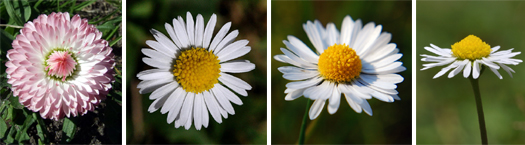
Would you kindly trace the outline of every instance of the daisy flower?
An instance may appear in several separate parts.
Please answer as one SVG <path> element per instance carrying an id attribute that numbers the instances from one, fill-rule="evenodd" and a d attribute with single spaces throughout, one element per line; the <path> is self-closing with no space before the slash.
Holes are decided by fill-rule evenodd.
<path id="1" fill-rule="evenodd" d="M 450 47 L 453 49 L 441 48 L 430 43 L 431 47 L 424 47 L 427 50 L 439 56 L 434 56 L 422 54 L 422 61 L 431 63 L 427 64 L 423 64 L 424 68 L 420 70 L 424 70 L 438 66 L 449 65 L 442 69 L 434 77 L 434 79 L 443 75 L 452 69 L 447 78 L 451 78 L 453 77 L 462 71 L 465 78 L 469 77 L 472 72 L 472 78 L 477 79 L 481 72 L 482 65 L 488 66 L 501 80 L 502 76 L 499 74 L 498 69 L 503 68 L 512 78 L 512 72 L 515 71 L 506 65 L 517 65 L 523 61 L 519 59 L 513 59 L 513 57 L 521 53 L 522 52 L 512 52 L 513 48 L 511 49 L 497 52 L 501 46 L 496 46 L 492 48 L 478 37 L 471 34 L 459 42 L 457 42 Z"/>
<path id="2" fill-rule="evenodd" d="M 230 102 L 234 103 L 238 105 L 242 105 L 242 101 L 234 92 L 243 96 L 248 96 L 247 90 L 251 90 L 251 86 L 244 81 L 227 73 L 239 73 L 251 71 L 255 68 L 255 65 L 246 60 L 232 60 L 246 54 L 251 50 L 251 46 L 246 46 L 249 40 L 242 40 L 234 41 L 239 32 L 235 30 L 227 34 L 231 26 L 231 22 L 226 23 L 212 39 L 213 33 L 217 20 L 217 16 L 213 14 L 205 27 L 202 15 L 198 14 L 195 23 L 190 12 L 187 12 L 186 19 L 186 23 L 180 15 L 178 18 L 173 19 L 173 26 L 167 23 L 165 24 L 165 28 L 171 39 L 153 28 L 150 32 L 155 36 L 156 41 L 149 40 L 145 43 L 153 49 L 143 48 L 142 51 L 146 56 L 141 60 L 145 63 L 155 68 L 140 72 L 137 76 L 142 81 L 138 84 L 139 92 L 143 94 L 152 92 L 149 98 L 154 101 L 147 110 L 151 113 L 160 109 L 162 114 L 168 113 L 167 118 L 167 123 L 174 123 L 175 129 L 184 126 L 187 131 L 194 122 L 196 130 L 200 130 L 202 126 L 207 127 L 209 122 L 208 110 L 215 121 L 222 124 L 222 117 L 227 118 L 229 114 L 233 115 L 235 112 Z"/>
<path id="3" fill-rule="evenodd" d="M 393 102 L 400 99 L 397 95 L 396 84 L 402 82 L 404 78 L 397 73 L 407 69 L 398 61 L 402 56 L 394 43 L 388 43 L 391 39 L 391 34 L 386 32 L 381 32 L 383 26 L 370 22 L 363 27 L 361 20 L 353 21 L 350 16 L 346 16 L 343 21 L 341 33 L 339 32 L 333 23 L 328 23 L 325 29 L 318 20 L 313 22 L 309 21 L 302 25 L 309 39 L 315 48 L 317 52 L 312 51 L 309 47 L 296 37 L 292 36 L 288 36 L 288 40 L 283 41 L 288 49 L 282 48 L 280 49 L 285 55 L 275 55 L 273 58 L 281 62 L 292 64 L 294 66 L 287 66 L 279 67 L 278 70 L 284 74 L 283 78 L 294 81 L 286 84 L 287 89 L 285 91 L 286 95 L 285 100 L 293 100 L 303 95 L 307 98 L 315 100 L 309 111 L 309 118 L 312 120 L 318 117 L 328 99 L 328 112 L 333 115 L 339 107 L 342 95 L 343 93 L 350 107 L 360 114 L 363 110 L 371 116 L 373 111 L 367 101 L 373 97 L 385 102 Z"/>
<path id="4" fill-rule="evenodd" d="M 67 13 L 52 13 L 48 15 L 43 14 L 31 22 L 26 23 L 12 43 L 13 48 L 6 53 L 9 60 L 6 64 L 8 81 L 12 85 L 13 96 L 18 96 L 20 103 L 29 109 L 35 112 L 39 112 L 42 117 L 57 120 L 65 116 L 72 117 L 79 115 L 83 115 L 92 110 L 104 99 L 112 87 L 111 84 L 114 80 L 113 73 L 114 64 L 115 65 L 111 48 L 106 40 L 101 39 L 102 34 L 94 25 L 89 25 L 87 19 L 81 19 L 78 14 L 72 17 Z"/>

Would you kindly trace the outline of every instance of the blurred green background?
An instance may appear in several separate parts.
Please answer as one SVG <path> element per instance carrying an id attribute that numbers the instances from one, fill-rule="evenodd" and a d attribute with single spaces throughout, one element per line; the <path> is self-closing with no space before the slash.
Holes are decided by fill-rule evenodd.
<path id="1" fill-rule="evenodd" d="M 126 53 L 127 61 L 126 68 L 127 80 L 127 124 L 126 139 L 128 143 L 159 143 L 194 144 L 198 143 L 215 144 L 235 144 L 239 143 L 246 144 L 266 144 L 266 133 L 267 127 L 266 122 L 266 54 L 266 8 L 266 1 L 230 1 L 226 0 L 198 1 L 146 0 L 142 1 L 127 1 L 127 49 Z M 227 22 L 231 21 L 232 25 L 230 31 L 238 29 L 240 33 L 236 40 L 248 39 L 252 48 L 251 52 L 240 58 L 249 60 L 256 65 L 256 69 L 246 73 L 233 74 L 250 84 L 254 88 L 248 92 L 248 97 L 240 97 L 244 104 L 242 106 L 234 105 L 235 115 L 229 115 L 227 119 L 223 119 L 223 124 L 218 124 L 215 120 L 210 120 L 208 128 L 197 131 L 193 125 L 189 131 L 182 128 L 175 129 L 173 123 L 168 125 L 166 121 L 167 115 L 159 112 L 150 113 L 146 110 L 153 101 L 148 99 L 148 94 L 140 95 L 136 87 L 139 81 L 136 77 L 137 72 L 152 68 L 140 61 L 144 56 L 139 49 L 149 47 L 145 44 L 145 40 L 155 40 L 149 30 L 153 28 L 167 35 L 164 25 L 166 23 L 172 24 L 172 19 L 181 16 L 186 20 L 186 11 L 192 12 L 194 20 L 199 13 L 203 15 L 206 24 L 213 13 L 217 14 L 217 22 L 214 34 Z"/>
<path id="2" fill-rule="evenodd" d="M 452 1 L 435 2 L 429 1 L 417 1 L 417 12 L 417 100 L 416 104 L 417 126 L 417 144 L 462 144 L 481 143 L 474 96 L 469 80 L 460 75 L 450 79 L 445 75 L 436 79 L 432 79 L 435 74 L 440 71 L 442 67 L 419 71 L 423 68 L 420 54 L 432 54 L 423 48 L 431 43 L 443 48 L 450 48 L 452 44 L 461 40 L 470 34 L 476 35 L 492 47 L 500 45 L 500 50 L 515 48 L 514 51 L 524 51 L 525 43 L 524 39 L 525 15 L 525 2 L 511 1 L 456 2 Z M 512 79 L 504 70 L 500 69 L 500 74 L 504 77 L 501 81 L 491 70 L 485 70 L 479 81 L 484 110 L 489 144 L 525 144 L 525 102 L 523 84 L 525 76 L 521 75 L 525 72 L 524 63 L 517 66 L 509 66 L 517 72 Z M 524 53 L 513 58 L 524 59 Z"/>
<path id="3" fill-rule="evenodd" d="M 411 1 L 338 1 L 334 2 L 322 1 L 309 2 L 305 1 L 272 1 L 271 40 L 271 59 L 272 98 L 271 119 L 272 123 L 271 128 L 272 143 L 285 144 L 297 143 L 302 120 L 305 110 L 307 98 L 301 97 L 293 101 L 284 101 L 285 83 L 291 82 L 282 78 L 282 73 L 277 70 L 279 66 L 291 66 L 277 61 L 272 56 L 283 53 L 279 49 L 286 46 L 281 42 L 286 39 L 287 35 L 293 35 L 301 40 L 311 48 L 313 47 L 302 27 L 303 23 L 317 19 L 325 26 L 329 22 L 333 22 L 339 31 L 344 17 L 349 14 L 354 20 L 361 19 L 364 23 L 373 22 L 383 25 L 383 31 L 392 33 L 391 43 L 396 43 L 400 51 L 404 56 L 400 59 L 408 70 L 400 73 L 406 79 L 398 85 L 397 91 L 402 100 L 391 103 L 387 103 L 374 99 L 369 100 L 374 116 L 369 116 L 364 113 L 359 114 L 352 110 L 344 98 L 341 100 L 341 104 L 337 112 L 330 116 L 325 107 L 318 118 L 312 121 L 308 120 L 305 143 L 312 144 L 410 144 L 412 135 L 411 108 L 412 99 L 411 92 L 411 31 Z"/>

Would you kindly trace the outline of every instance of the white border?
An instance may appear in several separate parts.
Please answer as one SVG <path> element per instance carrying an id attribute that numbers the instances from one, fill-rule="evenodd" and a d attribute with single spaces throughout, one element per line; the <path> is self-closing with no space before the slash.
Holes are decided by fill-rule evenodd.
<path id="1" fill-rule="evenodd" d="M 267 96 L 267 121 L 266 119 L 267 125 L 267 134 L 266 132 L 267 140 L 267 145 L 271 145 L 271 65 L 271 32 L 271 0 L 267 0 L 267 26 L 266 30 L 267 36 L 267 52 L 266 56 L 267 60 L 267 71 Z"/>
<path id="2" fill-rule="evenodd" d="M 127 144 L 126 139 L 127 134 L 126 129 L 127 124 L 126 123 L 127 119 L 126 118 L 127 109 L 126 111 L 127 97 L 127 85 L 128 81 L 126 79 L 126 75 L 127 71 L 126 66 L 127 62 L 126 55 L 126 48 L 127 50 L 126 42 L 127 32 L 126 34 L 127 16 L 127 9 L 126 0 L 123 0 L 121 4 L 122 4 L 122 23 L 121 21 L 122 28 L 122 32 L 121 30 L 122 36 L 121 34 L 122 38 L 122 66 L 121 74 L 122 72 L 122 90 L 121 88 L 122 94 L 122 144 Z"/>
<path id="3" fill-rule="evenodd" d="M 417 57 L 416 50 L 416 0 L 412 0 L 412 57 L 412 106 L 412 144 L 415 145 L 416 143 L 416 70 L 417 72 L 416 65 L 416 55 Z"/>

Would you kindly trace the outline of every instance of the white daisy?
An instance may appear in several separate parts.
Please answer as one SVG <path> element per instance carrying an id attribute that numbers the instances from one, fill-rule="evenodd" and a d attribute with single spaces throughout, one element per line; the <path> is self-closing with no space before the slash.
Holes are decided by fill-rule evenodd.
<path id="1" fill-rule="evenodd" d="M 231 26 L 231 22 L 226 23 L 212 39 L 213 33 L 217 19 L 217 15 L 213 14 L 205 27 L 202 15 L 198 14 L 195 23 L 190 12 L 187 12 L 186 23 L 180 15 L 177 19 L 173 19 L 173 27 L 166 22 L 165 27 L 171 39 L 153 28 L 150 32 L 155 36 L 156 41 L 149 40 L 145 43 L 153 49 L 143 48 L 142 51 L 147 57 L 143 58 L 144 63 L 156 68 L 140 72 L 137 76 L 141 81 L 138 85 L 141 94 L 153 92 L 149 97 L 151 100 L 155 100 L 147 110 L 151 113 L 161 108 L 161 114 L 168 113 L 167 120 L 168 124 L 174 122 L 175 128 L 183 126 L 188 130 L 191 126 L 193 121 L 197 130 L 201 130 L 201 126 L 207 127 L 209 121 L 208 110 L 211 115 L 218 123 L 222 123 L 222 117 L 227 118 L 229 114 L 233 115 L 235 112 L 230 102 L 234 103 L 238 105 L 242 105 L 241 99 L 226 87 L 243 96 L 248 96 L 247 90 L 251 90 L 251 86 L 244 81 L 227 73 L 239 73 L 251 71 L 255 68 L 255 65 L 247 60 L 230 61 L 246 54 L 251 50 L 251 46 L 246 46 L 249 40 L 242 40 L 234 41 L 239 32 L 235 30 L 227 34 Z"/>
<path id="2" fill-rule="evenodd" d="M 326 101 L 329 99 L 328 112 L 333 115 L 339 107 L 341 96 L 343 93 L 351 108 L 360 113 L 364 110 L 367 114 L 372 115 L 372 109 L 366 100 L 374 97 L 382 101 L 389 102 L 400 99 L 397 95 L 396 84 L 402 82 L 404 78 L 397 73 L 407 69 L 398 61 L 402 56 L 394 43 L 388 43 L 391 39 L 391 34 L 386 32 L 381 33 L 382 27 L 371 22 L 367 24 L 363 27 L 361 20 L 353 21 L 350 16 L 346 16 L 343 21 L 341 33 L 339 32 L 333 23 L 328 23 L 326 29 L 322 26 L 318 20 L 314 22 L 309 21 L 302 26 L 306 32 L 309 39 L 317 50 L 317 53 L 313 52 L 309 47 L 300 40 L 293 36 L 288 36 L 288 41 L 283 41 L 288 49 L 280 48 L 284 55 L 279 55 L 273 56 L 276 60 L 294 65 L 295 66 L 285 66 L 277 68 L 285 75 L 282 76 L 286 79 L 296 81 L 286 84 L 287 89 L 285 91 L 286 95 L 285 100 L 293 100 L 301 96 L 315 100 L 309 111 L 309 118 L 313 120 L 317 118 L 324 106 Z"/>
<path id="3" fill-rule="evenodd" d="M 428 64 L 423 64 L 424 68 L 420 70 L 425 70 L 433 67 L 446 65 L 450 64 L 450 65 L 442 69 L 434 76 L 434 79 L 444 75 L 448 70 L 454 69 L 449 73 L 448 78 L 452 78 L 463 70 L 463 77 L 468 78 L 472 71 L 472 76 L 475 80 L 479 77 L 481 70 L 481 65 L 488 66 L 501 80 L 502 78 L 497 69 L 503 68 L 512 78 L 512 72 L 515 71 L 506 65 L 517 65 L 523 61 L 519 59 L 511 59 L 522 52 L 512 52 L 513 48 L 511 49 L 497 52 L 501 46 L 496 46 L 492 48 L 478 37 L 473 35 L 470 35 L 450 47 L 453 49 L 441 48 L 430 43 L 431 47 L 425 47 L 425 49 L 440 56 L 432 56 L 424 54 L 420 56 L 425 57 L 420 60 L 427 62 L 433 62 Z"/>

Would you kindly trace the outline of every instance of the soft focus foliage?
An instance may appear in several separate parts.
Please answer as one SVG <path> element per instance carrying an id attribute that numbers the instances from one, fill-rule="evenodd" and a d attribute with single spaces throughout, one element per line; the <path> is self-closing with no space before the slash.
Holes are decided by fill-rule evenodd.
<path id="1" fill-rule="evenodd" d="M 272 27 L 271 31 L 272 37 L 271 56 L 283 53 L 278 49 L 286 47 L 282 42 L 289 35 L 294 35 L 311 48 L 314 48 L 303 29 L 302 24 L 309 20 L 319 19 L 323 26 L 332 21 L 340 32 L 344 16 L 349 15 L 355 20 L 361 19 L 363 23 L 374 22 L 383 26 L 383 32 L 393 33 L 391 43 L 396 43 L 403 56 L 400 60 L 408 70 L 400 73 L 404 77 L 404 81 L 398 85 L 397 91 L 401 100 L 391 103 L 387 103 L 374 99 L 368 100 L 375 115 L 371 116 L 364 113 L 359 114 L 352 110 L 343 97 L 337 113 L 330 116 L 326 108 L 317 119 L 307 122 L 306 139 L 305 143 L 310 144 L 362 144 L 366 143 L 377 144 L 411 143 L 411 105 L 412 101 L 411 90 L 411 27 L 411 1 L 397 2 L 386 2 L 344 1 L 330 2 L 318 1 L 314 2 L 298 1 L 272 1 Z M 292 101 L 284 101 L 286 85 L 290 81 L 283 79 L 282 74 L 276 69 L 281 66 L 291 66 L 271 59 L 272 85 L 272 106 L 271 110 L 272 120 L 272 143 L 283 144 L 297 143 L 302 119 L 306 108 L 311 106 L 306 104 L 306 98 L 302 97 Z"/>
<path id="2" fill-rule="evenodd" d="M 117 143 L 121 142 L 121 115 L 122 110 L 121 103 L 121 72 L 122 68 L 121 63 L 121 37 L 120 33 L 121 15 L 121 5 L 119 1 L 76 1 L 72 0 L 66 1 L 20 1 L 4 0 L 0 2 L 0 66 L 0 142 L 9 144 L 16 143 L 28 144 L 73 143 Z M 88 18 L 88 23 L 96 26 L 102 34 L 102 39 L 107 40 L 112 48 L 115 55 L 116 66 L 114 70 L 116 73 L 115 78 L 115 82 L 111 84 L 113 88 L 107 96 L 106 100 L 101 103 L 93 112 L 89 112 L 83 116 L 61 119 L 57 121 L 42 118 L 39 113 L 35 113 L 29 110 L 20 104 L 17 97 L 13 95 L 10 84 L 7 83 L 5 63 L 8 61 L 5 55 L 9 49 L 13 49 L 11 45 L 16 36 L 20 34 L 20 30 L 26 22 L 34 19 L 43 13 L 48 15 L 53 12 L 69 12 L 71 16 L 78 14 L 83 18 Z"/>
<path id="3" fill-rule="evenodd" d="M 522 41 L 525 36 L 523 32 L 525 20 L 523 17 L 525 13 L 525 2 L 511 1 L 473 1 L 469 2 L 439 1 L 417 1 L 417 42 L 416 46 L 417 58 L 417 106 L 416 111 L 417 143 L 428 144 L 472 144 L 481 143 L 475 100 L 469 80 L 459 76 L 450 79 L 446 77 L 431 79 L 442 67 L 422 71 L 418 70 L 423 68 L 420 54 L 429 54 L 424 48 L 432 43 L 443 48 L 449 48 L 455 43 L 471 34 L 476 35 L 492 47 L 500 45 L 500 50 L 506 50 L 512 48 L 523 53 L 513 58 L 524 60 L 525 41 Z M 521 64 L 516 66 L 508 66 L 516 71 L 513 79 L 504 71 L 500 69 L 500 73 L 503 77 L 502 81 L 493 73 L 486 69 L 479 78 L 480 87 L 489 144 L 520 144 L 525 142 L 525 91 L 523 87 L 525 67 Z"/>
<path id="4" fill-rule="evenodd" d="M 154 1 L 144 0 L 142 1 L 127 1 L 127 28 L 127 63 L 126 70 L 128 83 L 127 102 L 127 130 L 126 137 L 128 143 L 176 143 L 181 144 L 185 143 L 192 144 L 202 143 L 215 144 L 223 143 L 228 144 L 238 143 L 247 144 L 266 144 L 266 102 L 267 98 L 266 87 L 266 1 L 205 1 Z M 220 124 L 214 121 L 210 120 L 208 128 L 204 128 L 198 131 L 193 127 L 188 130 L 181 128 L 176 129 L 173 124 L 166 124 L 167 115 L 159 112 L 150 113 L 146 110 L 153 101 L 148 99 L 148 94 L 140 95 L 137 88 L 139 81 L 136 77 L 137 72 L 151 68 L 141 61 L 144 56 L 140 49 L 148 47 L 145 40 L 155 40 L 153 36 L 149 31 L 153 28 L 167 35 L 164 24 L 168 23 L 172 24 L 172 19 L 181 16 L 186 20 L 186 11 L 192 12 L 194 17 L 201 13 L 207 23 L 213 13 L 217 14 L 217 22 L 214 34 L 228 21 L 233 22 L 230 31 L 238 29 L 240 34 L 235 40 L 248 39 L 252 49 L 248 54 L 238 59 L 246 59 L 255 64 L 255 70 L 245 73 L 233 74 L 250 84 L 253 88 L 249 91 L 247 97 L 240 97 L 244 104 L 242 106 L 234 105 L 235 115 L 230 115 Z"/>

